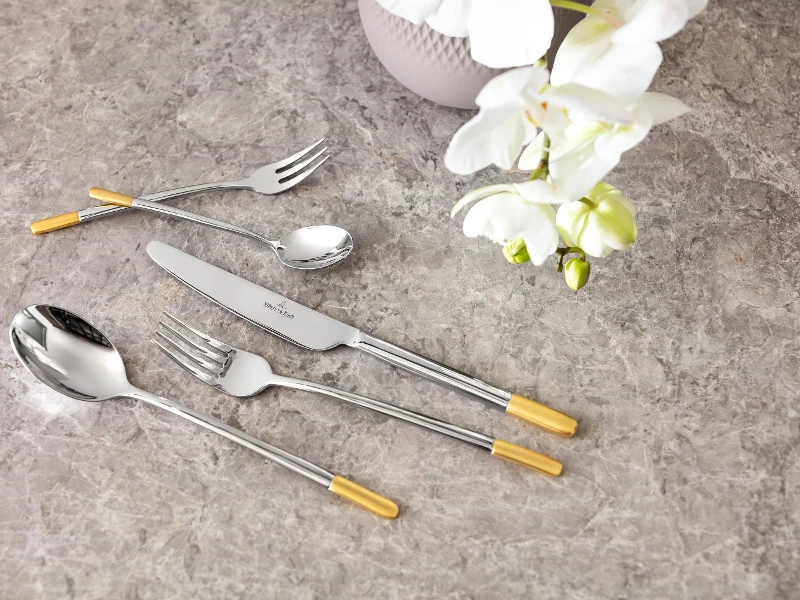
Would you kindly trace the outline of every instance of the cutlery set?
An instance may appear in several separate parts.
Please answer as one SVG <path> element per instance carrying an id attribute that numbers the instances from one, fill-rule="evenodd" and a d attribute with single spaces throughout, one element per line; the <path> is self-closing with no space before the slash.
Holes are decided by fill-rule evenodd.
<path id="1" fill-rule="evenodd" d="M 10 327 L 11 343 L 21 363 L 42 382 L 69 397 L 89 402 L 128 397 L 162 408 L 229 439 L 324 486 L 336 494 L 386 519 L 397 517 L 397 504 L 343 477 L 242 432 L 214 418 L 139 389 L 129 384 L 121 357 L 109 339 L 83 318 L 61 308 L 34 304 L 17 313 Z M 159 266 L 192 289 L 249 322 L 305 349 L 324 351 L 344 344 L 475 398 L 558 435 L 570 437 L 577 431 L 577 422 L 569 416 L 520 395 L 505 390 L 352 327 L 165 244 L 155 241 L 148 243 L 147 253 Z M 265 358 L 221 342 L 166 312 L 152 343 L 192 376 L 232 397 L 250 397 L 275 386 L 309 391 L 370 410 L 440 433 L 509 461 L 552 476 L 561 475 L 562 463 L 544 454 L 407 409 L 336 388 L 274 373 Z M 37 221 L 30 228 L 36 235 L 114 214 L 131 207 L 179 218 L 249 237 L 270 247 L 283 265 L 300 270 L 328 267 L 346 258 L 354 246 L 349 232 L 331 225 L 304 227 L 275 241 L 237 226 L 162 204 L 166 200 L 189 194 L 222 189 L 247 189 L 263 194 L 279 194 L 305 179 L 330 157 L 324 139 L 285 159 L 260 168 L 247 179 L 192 186 L 136 197 L 92 187 L 90 196 L 107 204 Z"/>

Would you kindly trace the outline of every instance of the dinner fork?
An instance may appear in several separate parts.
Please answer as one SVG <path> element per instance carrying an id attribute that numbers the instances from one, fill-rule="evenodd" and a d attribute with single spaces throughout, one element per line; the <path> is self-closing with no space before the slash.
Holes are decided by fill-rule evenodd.
<path id="1" fill-rule="evenodd" d="M 170 322 L 160 321 L 160 325 L 170 336 L 159 330 L 151 341 L 181 367 L 205 383 L 229 395 L 240 397 L 252 396 L 273 385 L 319 393 L 396 418 L 445 435 L 490 452 L 496 456 L 549 475 L 558 476 L 562 471 L 562 464 L 553 458 L 526 448 L 476 432 L 418 413 L 366 397 L 313 382 L 280 376 L 273 373 L 267 360 L 260 356 L 225 344 L 190 326 L 169 313 L 163 312 Z"/>
<path id="2" fill-rule="evenodd" d="M 160 202 L 181 196 L 222 189 L 247 189 L 262 194 L 277 194 L 287 190 L 305 179 L 327 160 L 332 155 L 324 153 L 329 149 L 324 145 L 325 137 L 310 146 L 283 160 L 262 166 L 245 179 L 194 185 L 140 196 L 140 199 L 156 202 Z M 31 231 L 35 234 L 41 234 L 108 216 L 127 209 L 119 206 L 96 206 L 36 221 L 31 226 Z M 107 190 L 92 188 L 89 195 L 95 199 L 104 200 L 103 193 Z"/>

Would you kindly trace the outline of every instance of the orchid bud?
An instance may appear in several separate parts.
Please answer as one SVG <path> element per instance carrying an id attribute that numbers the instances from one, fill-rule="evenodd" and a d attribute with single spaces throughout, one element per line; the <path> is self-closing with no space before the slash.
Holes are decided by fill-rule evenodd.
<path id="1" fill-rule="evenodd" d="M 636 210 L 632 202 L 623 196 L 619 190 L 608 184 L 598 183 L 583 199 L 564 204 L 559 208 L 556 221 L 559 232 L 565 243 L 571 246 L 579 246 L 588 255 L 598 257 L 606 256 L 614 250 L 626 249 L 633 245 L 637 238 L 638 233 L 635 220 Z"/>
<path id="2" fill-rule="evenodd" d="M 504 247 L 502 251 L 504 256 L 509 263 L 514 264 L 521 264 L 530 261 L 530 257 L 525 243 L 523 239 L 519 238 L 509 241 Z"/>
<path id="3" fill-rule="evenodd" d="M 564 267 L 564 274 L 567 285 L 572 289 L 577 291 L 586 285 L 590 276 L 590 262 L 578 257 L 573 257 L 568 261 Z"/>

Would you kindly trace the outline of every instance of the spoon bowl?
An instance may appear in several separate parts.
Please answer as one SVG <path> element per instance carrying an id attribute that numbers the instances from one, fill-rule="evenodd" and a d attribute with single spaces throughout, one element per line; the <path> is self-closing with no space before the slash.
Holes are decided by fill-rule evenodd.
<path id="1" fill-rule="evenodd" d="M 10 335 L 12 346 L 19 360 L 42 382 L 59 392 L 72 398 L 87 401 L 101 401 L 120 396 L 120 392 L 130 387 L 122 359 L 115 347 L 101 332 L 80 317 L 66 310 L 52 306 L 34 305 L 21 310 L 14 318 L 10 327 Z"/>
<path id="2" fill-rule="evenodd" d="M 326 225 L 305 227 L 292 232 L 282 237 L 275 247 L 276 254 L 283 264 L 292 268 L 309 270 L 330 266 L 346 258 L 352 250 L 354 244 L 351 235 L 345 230 L 335 226 Z"/>

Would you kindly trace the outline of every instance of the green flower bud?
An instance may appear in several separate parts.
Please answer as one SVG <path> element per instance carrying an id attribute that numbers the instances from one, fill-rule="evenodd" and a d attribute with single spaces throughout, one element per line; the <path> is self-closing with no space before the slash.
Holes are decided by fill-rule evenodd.
<path id="1" fill-rule="evenodd" d="M 636 209 L 632 202 L 623 196 L 621 192 L 609 184 L 599 182 L 583 199 L 561 205 L 558 210 L 556 223 L 561 237 L 565 244 L 572 246 L 579 246 L 588 256 L 605 257 L 614 250 L 623 250 L 632 246 L 636 241 L 638 234 L 637 226 L 635 221 Z"/>
<path id="2" fill-rule="evenodd" d="M 531 260 L 524 241 L 520 238 L 509 241 L 504 247 L 502 252 L 507 261 L 512 264 L 521 264 Z"/>
<path id="3" fill-rule="evenodd" d="M 573 257 L 568 261 L 564 267 L 564 274 L 567 286 L 576 291 L 580 289 L 586 285 L 590 276 L 590 263 L 587 261 L 578 257 Z"/>

